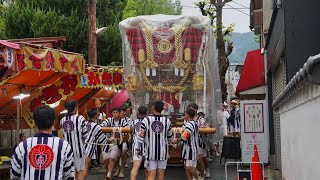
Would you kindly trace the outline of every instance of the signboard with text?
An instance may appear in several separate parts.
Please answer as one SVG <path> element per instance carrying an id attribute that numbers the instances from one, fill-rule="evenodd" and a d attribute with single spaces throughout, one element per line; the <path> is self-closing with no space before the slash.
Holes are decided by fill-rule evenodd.
<path id="1" fill-rule="evenodd" d="M 255 143 L 257 145 L 260 161 L 264 163 L 268 163 L 269 149 L 269 129 L 267 117 L 267 105 L 265 100 L 245 100 L 240 102 L 241 120 L 241 128 L 242 150 L 242 161 L 246 162 L 250 162 L 254 153 L 253 148 Z"/>

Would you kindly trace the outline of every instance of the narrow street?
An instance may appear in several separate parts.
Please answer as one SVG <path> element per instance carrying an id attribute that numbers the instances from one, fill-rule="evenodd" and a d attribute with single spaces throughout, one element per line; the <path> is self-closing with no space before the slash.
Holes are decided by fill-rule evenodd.
<path id="1" fill-rule="evenodd" d="M 219 164 L 220 157 L 215 157 L 211 163 L 210 165 L 210 169 L 211 177 L 206 179 L 215 180 L 225 180 L 225 168 L 224 164 L 220 165 Z M 185 172 L 182 166 L 181 166 L 172 165 L 167 168 L 165 180 L 186 180 Z M 89 177 L 86 179 L 91 180 L 97 180 L 104 179 L 105 175 L 105 170 L 103 169 L 99 169 L 101 170 L 94 170 L 94 171 L 90 173 Z M 228 180 L 236 180 L 236 167 L 231 165 L 228 169 Z M 126 168 L 125 178 L 114 178 L 115 180 L 119 179 L 124 180 L 128 180 L 130 179 L 129 175 L 131 169 L 129 165 L 129 168 Z M 142 180 L 144 177 L 143 178 L 144 173 L 143 169 L 141 169 L 137 178 L 138 180 Z"/>

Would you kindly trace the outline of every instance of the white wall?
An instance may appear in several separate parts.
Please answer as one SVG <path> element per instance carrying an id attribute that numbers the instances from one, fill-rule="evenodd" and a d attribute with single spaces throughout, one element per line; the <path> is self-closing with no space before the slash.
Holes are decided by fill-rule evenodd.
<path id="1" fill-rule="evenodd" d="M 309 84 L 300 86 L 303 87 L 299 90 L 280 106 L 281 137 L 281 143 L 282 175 L 285 180 L 320 180 L 320 86 Z"/>

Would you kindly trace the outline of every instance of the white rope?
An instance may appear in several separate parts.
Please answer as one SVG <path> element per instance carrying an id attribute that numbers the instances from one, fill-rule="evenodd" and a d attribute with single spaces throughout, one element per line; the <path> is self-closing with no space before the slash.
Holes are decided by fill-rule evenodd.
<path id="1" fill-rule="evenodd" d="M 120 137 L 120 142 L 119 143 L 120 145 L 123 141 L 122 127 L 113 127 L 112 130 L 112 137 L 115 137 L 115 133 L 118 132 Z"/>
<path id="2" fill-rule="evenodd" d="M 100 143 L 102 144 L 98 143 L 86 142 L 82 142 L 85 144 L 96 145 L 106 146 L 104 145 L 111 146 L 116 144 Z"/>
<path id="3" fill-rule="evenodd" d="M 105 146 L 106 145 L 111 146 L 116 144 L 101 143 L 97 143 L 87 142 L 83 142 L 84 144 L 97 145 Z M 171 146 L 175 147 L 175 144 L 169 144 L 169 146 Z"/>

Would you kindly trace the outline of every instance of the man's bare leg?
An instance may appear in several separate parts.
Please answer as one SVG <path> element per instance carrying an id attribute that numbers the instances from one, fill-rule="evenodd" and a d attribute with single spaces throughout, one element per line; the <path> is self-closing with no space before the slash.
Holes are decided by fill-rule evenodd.
<path id="1" fill-rule="evenodd" d="M 192 176 L 190 172 L 189 173 L 189 169 L 185 164 L 184 166 L 186 174 L 188 180 L 192 180 Z"/>
<path id="2" fill-rule="evenodd" d="M 121 163 L 119 177 L 124 177 L 124 170 L 127 159 L 127 150 L 123 150 L 121 154 Z"/>
<path id="3" fill-rule="evenodd" d="M 200 174 L 201 177 L 205 177 L 205 166 L 203 161 L 202 156 L 198 158 L 199 167 L 198 165 L 197 169 L 199 170 Z"/>
<path id="4" fill-rule="evenodd" d="M 83 170 L 79 171 L 76 171 L 76 175 L 75 176 L 76 178 L 74 179 L 79 180 L 84 180 Z"/>
<path id="5" fill-rule="evenodd" d="M 88 174 L 89 166 L 91 159 L 90 157 L 86 157 L 85 162 L 85 168 L 83 172 L 84 180 L 86 178 Z"/>
<path id="6" fill-rule="evenodd" d="M 111 174 L 115 166 L 116 162 L 116 160 L 112 158 L 107 159 L 109 160 L 107 173 L 107 177 L 111 178 Z"/>
<path id="7" fill-rule="evenodd" d="M 130 180 L 136 180 L 136 178 L 138 173 L 139 167 L 140 169 L 141 163 L 143 161 L 137 160 L 135 161 L 133 161 L 133 165 L 130 176 Z"/>
<path id="8" fill-rule="evenodd" d="M 156 175 L 157 171 L 158 170 L 148 170 L 148 180 L 155 180 Z"/>
<path id="9" fill-rule="evenodd" d="M 165 169 L 157 169 L 158 180 L 164 180 L 165 178 Z"/>
<path id="10" fill-rule="evenodd" d="M 196 168 L 194 167 L 187 167 L 188 170 L 191 177 L 191 178 L 194 177 L 195 177 L 197 180 L 199 176 Z"/>

